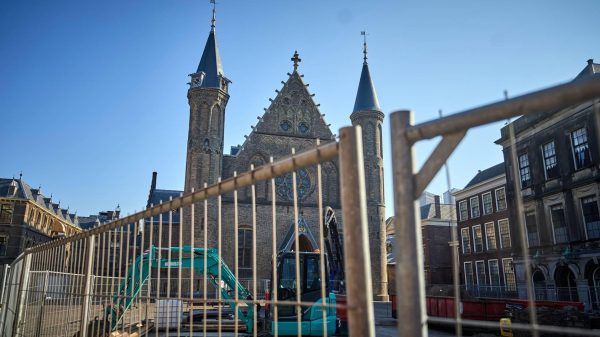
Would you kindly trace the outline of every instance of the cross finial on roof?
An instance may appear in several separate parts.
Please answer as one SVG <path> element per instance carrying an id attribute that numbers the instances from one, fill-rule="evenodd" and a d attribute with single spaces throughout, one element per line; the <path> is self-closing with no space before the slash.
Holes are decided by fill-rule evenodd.
<path id="1" fill-rule="evenodd" d="M 363 57 L 365 65 L 367 62 L 367 44 L 366 37 L 368 34 L 366 33 L 366 29 L 365 31 L 361 31 L 361 35 L 363 36 L 363 53 L 364 57 Z"/>
<path id="2" fill-rule="evenodd" d="M 299 61 L 300 62 L 301 62 L 301 58 L 300 60 L 299 55 L 297 51 L 297 49 L 291 59 L 293 61 L 294 65 L 294 71 L 297 71 Z"/>
<path id="3" fill-rule="evenodd" d="M 215 20 L 216 8 L 216 1 L 214 0 L 210 0 L 210 4 L 211 2 L 213 5 L 212 13 L 211 26 L 211 30 L 215 31 L 214 30 L 215 28 L 215 24 L 216 18 Z"/>

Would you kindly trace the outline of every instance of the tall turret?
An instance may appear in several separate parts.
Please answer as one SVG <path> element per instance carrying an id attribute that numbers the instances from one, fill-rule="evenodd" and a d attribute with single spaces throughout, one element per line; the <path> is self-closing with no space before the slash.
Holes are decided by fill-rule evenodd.
<path id="1" fill-rule="evenodd" d="M 215 32 L 215 10 L 213 6 L 213 16 L 211 22 L 211 28 L 197 71 L 191 75 L 190 87 L 187 94 L 190 111 L 185 182 L 185 192 L 189 192 L 193 188 L 197 189 L 203 187 L 204 183 L 212 184 L 216 182 L 221 173 L 223 150 L 225 109 L 229 98 L 228 91 L 228 86 L 230 82 L 224 75 Z"/>
<path id="2" fill-rule="evenodd" d="M 216 183 L 222 173 L 225 109 L 229 98 L 228 91 L 228 86 L 230 82 L 224 75 L 215 32 L 215 9 L 213 0 L 213 9 L 210 32 L 196 72 L 190 75 L 191 80 L 187 95 L 190 109 L 185 181 L 185 193 L 189 193 L 193 189 L 197 190 L 203 188 L 205 182 L 209 185 Z M 201 228 L 201 221 L 200 212 L 196 212 L 195 227 Z M 190 226 L 189 210 L 184 215 L 184 226 Z"/>
<path id="3" fill-rule="evenodd" d="M 367 61 L 367 55 L 366 32 L 360 33 L 365 37 L 363 47 L 363 63 L 361 75 L 353 111 L 350 117 L 353 126 L 360 125 L 363 133 L 363 152 L 365 167 L 365 175 L 370 251 L 372 262 L 373 292 L 377 300 L 388 300 L 386 239 L 385 220 L 384 185 L 383 171 L 382 126 L 384 115 L 381 110 Z"/>

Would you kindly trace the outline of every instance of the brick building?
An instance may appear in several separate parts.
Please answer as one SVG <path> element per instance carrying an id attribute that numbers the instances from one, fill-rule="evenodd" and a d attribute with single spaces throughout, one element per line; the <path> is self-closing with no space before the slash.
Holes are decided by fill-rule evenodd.
<path id="1" fill-rule="evenodd" d="M 514 129 L 517 158 L 517 164 L 512 159 L 508 125 L 501 129 L 501 138 L 495 142 L 502 145 L 507 168 L 517 167 L 519 176 L 513 178 L 510 174 L 506 185 L 513 233 L 517 230 L 517 224 L 522 223 L 525 227 L 527 242 L 521 242 L 515 234 L 515 265 L 520 294 L 524 295 L 527 281 L 533 283 L 537 298 L 555 300 L 570 300 L 583 302 L 588 310 L 600 310 L 600 210 L 598 201 L 600 197 L 600 155 L 598 129 L 598 116 L 600 105 L 597 99 L 557 111 L 551 111 L 521 117 L 510 124 Z M 600 74 L 600 65 L 588 59 L 588 63 L 574 80 L 578 80 L 592 74 Z M 526 280 L 521 245 L 526 245 L 531 260 L 532 280 Z M 518 198 L 523 201 L 523 214 L 517 214 L 515 207 Z M 513 189 L 515 178 L 518 189 Z"/>
<path id="2" fill-rule="evenodd" d="M 458 218 L 459 259 L 461 279 L 470 294 L 474 296 L 501 296 L 516 295 L 516 283 L 512 259 L 513 237 L 510 224 L 506 191 L 506 180 L 504 163 L 500 163 L 477 173 L 463 189 L 454 193 L 456 200 L 456 210 Z"/>
<path id="3" fill-rule="evenodd" d="M 322 143 L 335 141 L 335 136 L 326 122 L 298 69 L 300 59 L 297 51 L 293 57 L 293 70 L 256 124 L 241 146 L 233 147 L 228 155 L 224 153 L 225 110 L 230 97 L 228 91 L 231 81 L 225 77 L 216 38 L 214 8 L 211 29 L 197 70 L 192 75 L 187 95 L 190 108 L 190 116 L 184 189 L 186 193 L 203 188 L 204 183 L 213 184 L 220 178 L 225 179 L 233 176 L 234 172 L 243 172 L 269 162 L 271 156 L 276 160 L 291 154 L 293 148 L 297 153 L 315 147 L 318 139 Z M 367 51 L 365 42 L 362 70 L 353 110 L 349 114 L 349 122 L 362 127 L 367 195 L 367 200 L 374 294 L 381 299 L 387 299 L 383 174 L 382 126 L 384 116 L 381 111 L 367 61 Z M 283 241 L 294 221 L 292 179 L 289 175 L 275 179 L 276 195 L 272 196 L 268 181 L 256 185 L 257 247 L 270 247 L 273 239 L 279 247 L 293 246 Z M 239 267 L 241 277 L 251 276 L 252 229 L 251 191 L 247 188 L 238 192 L 239 216 L 239 231 L 235 234 L 233 220 L 233 198 L 231 194 L 222 197 L 222 254 L 227 264 L 233 267 L 235 247 L 233 238 L 237 235 L 239 239 L 237 250 L 241 257 Z M 301 222 L 313 233 L 319 234 L 319 218 L 317 200 L 316 167 L 297 170 L 297 191 Z M 340 203 L 339 166 L 336 159 L 322 164 L 323 204 L 335 209 L 341 222 Z M 196 246 L 202 246 L 204 216 L 201 205 L 197 205 L 194 220 L 190 216 L 191 211 L 184 209 L 181 225 L 186 234 L 194 230 Z M 269 279 L 271 271 L 271 249 L 257 249 L 257 278 Z M 210 200 L 207 215 L 209 243 L 211 247 L 217 247 L 217 205 L 215 200 Z M 271 226 L 273 222 L 271 204 L 274 196 L 277 202 L 277 238 L 272 238 Z M 300 235 L 300 243 L 304 250 L 317 250 L 315 242 L 306 235 Z M 149 201 L 158 193 L 181 193 L 173 190 L 159 190 L 154 184 Z"/>

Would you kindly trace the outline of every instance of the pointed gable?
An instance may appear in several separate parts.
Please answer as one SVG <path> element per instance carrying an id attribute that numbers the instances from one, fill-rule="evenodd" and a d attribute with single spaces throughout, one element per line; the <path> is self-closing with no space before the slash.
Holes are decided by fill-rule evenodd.
<path id="1" fill-rule="evenodd" d="M 329 127 L 321 114 L 300 74 L 295 70 L 289 77 L 277 95 L 258 122 L 252 133 L 288 136 L 303 138 L 333 139 L 333 135 Z"/>

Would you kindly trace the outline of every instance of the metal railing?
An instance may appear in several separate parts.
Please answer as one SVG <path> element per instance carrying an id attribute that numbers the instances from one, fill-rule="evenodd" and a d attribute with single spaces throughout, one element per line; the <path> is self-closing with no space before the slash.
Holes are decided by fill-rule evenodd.
<path id="1" fill-rule="evenodd" d="M 1 336 L 72 336 L 89 337 L 137 333 L 148 336 L 191 335 L 195 331 L 216 331 L 220 336 L 223 331 L 256 335 L 266 332 L 278 336 L 278 329 L 295 330 L 298 336 L 308 331 L 303 321 L 308 309 L 312 308 L 312 329 L 322 329 L 323 335 L 332 335 L 338 321 L 330 319 L 337 309 L 347 309 L 351 336 L 374 336 L 372 298 L 362 151 L 360 126 L 340 129 L 340 140 L 320 145 L 318 139 L 314 148 L 276 161 L 261 166 L 216 183 L 150 207 L 145 210 L 78 234 L 30 248 L 13 263 L 6 283 L 0 320 Z M 322 237 L 324 208 L 321 164 L 337 160 L 341 177 L 340 189 L 344 242 L 354 248 L 345 255 L 346 273 L 347 305 L 337 304 L 327 292 L 326 258 Z M 295 172 L 310 167 L 316 178 L 312 230 L 318 232 L 317 255 L 320 262 L 317 276 L 319 293 L 316 299 L 305 298 L 302 294 L 307 285 L 300 281 L 306 271 L 300 267 L 299 199 Z M 288 297 L 278 296 L 278 285 L 277 238 L 282 237 L 281 223 L 293 225 L 295 266 Z M 251 279 L 241 279 L 238 234 L 241 216 L 250 220 L 252 235 Z M 293 183 L 292 213 L 281 211 L 290 208 L 289 199 L 280 207 L 274 178 L 289 174 Z M 257 219 L 256 186 L 260 183 L 269 184 L 269 204 L 261 204 L 260 223 Z M 257 247 L 256 235 L 272 235 L 272 247 Z M 258 278 L 257 264 L 273 267 L 268 280 Z M 187 226 L 174 226 L 172 222 L 173 211 L 189 221 Z M 242 190 L 251 192 L 242 206 L 238 192 Z M 227 213 L 223 206 L 224 195 L 231 201 Z M 259 312 L 266 304 L 270 307 L 270 313 Z M 267 299 L 265 293 L 270 286 L 272 294 Z M 209 238 L 217 240 L 209 245 Z"/>
<path id="2" fill-rule="evenodd" d="M 401 300 L 397 301 L 398 332 L 400 336 L 426 336 L 428 332 L 428 322 L 442 323 L 455 326 L 457 335 L 462 335 L 462 326 L 499 329 L 499 322 L 490 322 L 466 320 L 461 318 L 460 273 L 458 254 L 459 246 L 457 228 L 453 228 L 451 233 L 454 298 L 453 318 L 428 317 L 426 313 L 423 251 L 420 221 L 418 209 L 418 198 L 441 168 L 471 128 L 523 115 L 529 115 L 537 113 L 550 113 L 596 99 L 600 96 L 600 74 L 590 76 L 543 90 L 458 113 L 413 126 L 413 112 L 404 110 L 391 113 L 392 155 L 396 246 L 394 250 L 396 265 L 395 288 L 397 295 Z M 527 282 L 526 286 L 529 320 L 527 324 L 514 323 L 511 327 L 515 330 L 526 330 L 538 337 L 541 331 L 575 335 L 595 335 L 599 332 L 584 329 L 549 327 L 538 324 L 535 302 L 535 293 L 532 282 Z M 441 136 L 441 141 L 418 171 L 415 161 L 415 142 Z M 516 253 L 522 256 L 525 270 L 525 279 L 532 280 L 531 256 L 525 245 L 521 245 L 521 250 Z M 511 233 L 523 242 L 527 242 L 524 220 L 518 215 L 517 233 Z M 512 163 L 517 163 L 513 124 L 508 125 Z M 515 214 L 524 215 L 521 197 L 517 197 Z M 515 164 L 510 169 L 510 176 L 518 177 L 518 168 Z M 451 188 L 449 181 L 448 169 L 446 169 L 449 189 Z M 513 179 L 511 183 L 518 184 L 519 179 Z M 515 185 L 515 190 L 520 191 L 520 186 Z M 595 116 L 596 124 L 600 116 Z"/>

